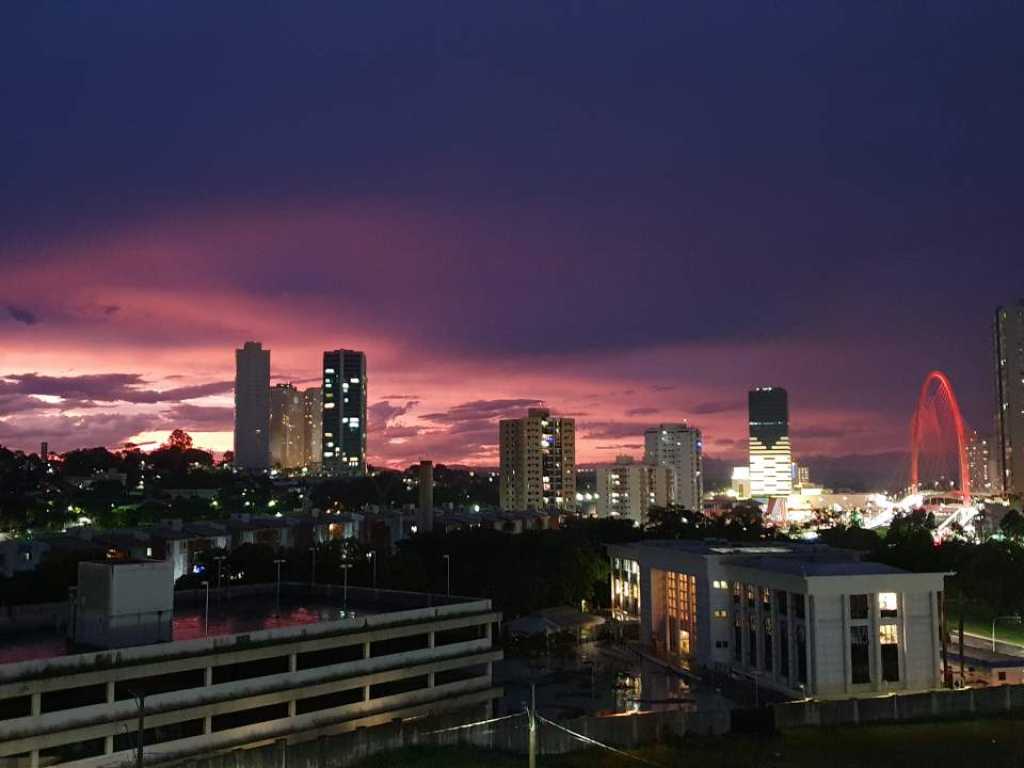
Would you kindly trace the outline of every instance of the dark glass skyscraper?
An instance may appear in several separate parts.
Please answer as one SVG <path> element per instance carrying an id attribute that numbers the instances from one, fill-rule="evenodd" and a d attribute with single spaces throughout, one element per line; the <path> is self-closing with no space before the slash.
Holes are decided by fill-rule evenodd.
<path id="1" fill-rule="evenodd" d="M 788 429 L 788 396 L 785 389 L 777 387 L 758 387 L 748 393 L 749 429 L 749 456 L 751 495 L 755 497 L 788 496 L 792 491 L 792 460 Z"/>
<path id="2" fill-rule="evenodd" d="M 1024 493 L 1024 298 L 1015 304 L 997 308 L 994 327 L 994 341 L 995 351 L 998 443 L 996 454 L 998 459 L 1001 487 L 994 490 L 1009 493 Z"/>
<path id="3" fill-rule="evenodd" d="M 323 469 L 327 474 L 361 476 L 366 474 L 367 420 L 367 383 L 365 354 L 358 351 L 340 349 L 325 352 L 323 359 L 323 398 L 322 463 Z"/>
<path id="4" fill-rule="evenodd" d="M 235 409 L 234 434 L 234 464 L 237 468 L 258 470 L 268 468 L 270 460 L 269 444 L 270 422 L 270 350 L 263 349 L 259 342 L 247 341 L 242 348 L 236 350 Z"/>

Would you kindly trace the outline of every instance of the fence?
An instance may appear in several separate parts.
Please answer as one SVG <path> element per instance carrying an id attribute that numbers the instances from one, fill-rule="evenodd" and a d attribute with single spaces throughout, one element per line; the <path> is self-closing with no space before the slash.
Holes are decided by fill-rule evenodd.
<path id="1" fill-rule="evenodd" d="M 528 748 L 528 727 L 526 715 L 514 714 L 506 717 L 486 719 L 467 724 L 464 717 L 454 715 L 426 720 L 384 725 L 297 743 L 289 743 L 284 739 L 257 747 L 203 756 L 173 764 L 182 768 L 346 768 L 376 754 L 416 745 L 452 746 L 461 745 L 526 755 Z M 589 739 L 618 748 L 632 748 L 688 733 L 721 734 L 729 729 L 728 711 L 686 712 L 677 710 L 610 717 L 582 717 L 560 723 L 555 727 L 542 723 L 538 727 L 537 752 L 541 755 L 553 755 L 590 748 L 589 744 L 566 731 L 572 731 Z"/>
<path id="2" fill-rule="evenodd" d="M 870 698 L 792 702 L 773 705 L 775 727 L 781 729 L 806 726 L 827 726 L 937 719 L 951 719 L 1000 714 L 1024 708 L 1024 685 L 1004 685 L 988 688 L 972 688 L 956 690 L 941 690 L 912 694 L 899 694 Z"/>

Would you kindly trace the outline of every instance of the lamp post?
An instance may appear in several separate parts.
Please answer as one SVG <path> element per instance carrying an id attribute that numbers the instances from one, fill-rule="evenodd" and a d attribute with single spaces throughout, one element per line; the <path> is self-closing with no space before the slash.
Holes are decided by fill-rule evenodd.
<path id="1" fill-rule="evenodd" d="M 351 567 L 350 563 L 345 562 L 340 565 L 343 570 L 343 607 L 347 612 L 348 577 L 348 572 Z"/>
<path id="2" fill-rule="evenodd" d="M 372 586 L 376 591 L 377 583 L 377 573 L 375 551 L 372 550 L 367 553 L 367 559 L 371 562 L 372 568 Z"/>
<path id="3" fill-rule="evenodd" d="M 450 554 L 445 554 L 444 558 L 446 562 L 446 572 L 447 594 L 450 598 L 451 594 L 451 558 Z"/>
<path id="4" fill-rule="evenodd" d="M 995 631 L 997 622 L 1002 620 L 1009 621 L 1016 623 L 1020 623 L 1022 619 L 1017 615 L 1009 615 L 1005 616 L 1001 616 L 995 617 L 992 621 L 991 646 L 993 653 L 996 649 L 996 638 Z"/>
<path id="5" fill-rule="evenodd" d="M 316 559 L 317 549 L 315 545 L 308 548 L 312 555 L 311 580 L 311 585 L 315 587 L 316 581 Z"/>
<path id="6" fill-rule="evenodd" d="M 204 629 L 204 637 L 209 637 L 208 627 L 209 629 L 209 614 L 210 582 L 206 580 L 200 582 L 205 589 Z"/>
<path id="7" fill-rule="evenodd" d="M 280 599 L 281 577 L 281 567 L 284 562 L 287 562 L 283 559 L 276 559 L 273 561 L 277 566 L 276 589 L 276 603 L 278 614 L 280 610 Z"/>

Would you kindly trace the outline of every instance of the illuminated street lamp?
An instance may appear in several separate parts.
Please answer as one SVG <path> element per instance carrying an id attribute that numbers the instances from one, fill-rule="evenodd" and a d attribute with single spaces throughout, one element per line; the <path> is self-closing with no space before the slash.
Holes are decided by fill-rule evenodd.
<path id="1" fill-rule="evenodd" d="M 1008 621 L 1019 624 L 1023 619 L 1017 615 L 1008 615 L 1006 616 L 1001 616 L 995 617 L 992 621 L 991 646 L 993 653 L 996 649 L 996 635 L 995 633 L 997 621 Z"/>
<path id="2" fill-rule="evenodd" d="M 372 564 L 372 585 L 375 590 L 377 586 L 377 571 L 376 562 L 375 551 L 372 550 L 367 553 L 367 558 Z"/>

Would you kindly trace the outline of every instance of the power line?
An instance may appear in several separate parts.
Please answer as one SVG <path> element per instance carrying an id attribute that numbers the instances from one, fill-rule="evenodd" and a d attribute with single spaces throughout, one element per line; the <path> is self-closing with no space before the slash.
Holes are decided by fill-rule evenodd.
<path id="1" fill-rule="evenodd" d="M 585 743 L 603 748 L 612 752 L 631 759 L 641 763 L 659 768 L 665 768 L 659 764 L 645 759 L 630 753 L 616 748 L 574 731 L 564 726 L 549 720 L 538 714 L 536 718 L 542 722 L 561 730 L 567 733 L 577 739 Z"/>

